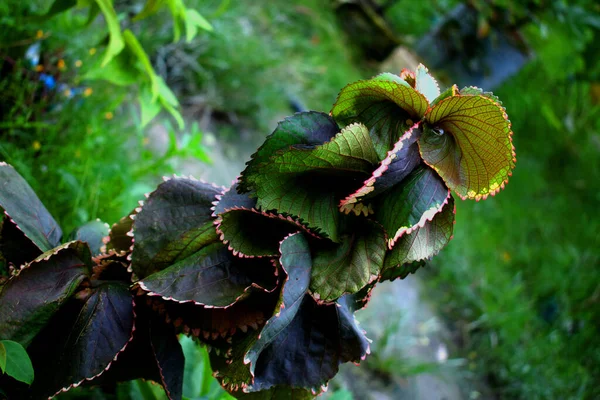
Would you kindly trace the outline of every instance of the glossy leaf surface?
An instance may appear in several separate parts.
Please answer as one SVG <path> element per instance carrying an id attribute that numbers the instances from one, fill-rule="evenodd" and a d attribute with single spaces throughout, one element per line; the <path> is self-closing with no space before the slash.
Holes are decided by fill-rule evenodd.
<path id="1" fill-rule="evenodd" d="M 89 289 L 77 298 L 72 298 L 57 314 L 31 345 L 29 349 L 37 375 L 32 392 L 49 396 L 61 391 L 65 391 L 87 380 L 91 380 L 103 373 L 126 347 L 132 337 L 134 326 L 133 300 L 126 284 L 116 283 L 104 283 L 96 288 Z"/>
<path id="2" fill-rule="evenodd" d="M 212 307 L 226 307 L 247 296 L 254 290 L 270 291 L 275 288 L 277 281 L 275 268 L 270 260 L 256 259 L 244 259 L 233 256 L 229 250 L 221 243 L 213 243 L 203 248 L 189 257 L 176 263 L 161 271 L 148 276 L 139 283 L 144 290 L 165 299 L 180 302 L 191 302 Z"/>
<path id="3" fill-rule="evenodd" d="M 375 217 L 382 225 L 387 232 L 389 249 L 393 247 L 395 242 L 404 234 L 409 233 L 432 219 L 448 201 L 450 197 L 449 191 L 436 173 L 430 168 L 424 165 L 420 165 L 403 181 L 382 195 L 378 197 L 374 206 L 375 210 Z"/>
<path id="4" fill-rule="evenodd" d="M 132 267 L 137 276 L 142 279 L 154 272 L 159 271 L 176 262 L 186 258 L 207 244 L 218 240 L 211 215 L 211 207 L 216 195 L 220 192 L 219 188 L 212 185 L 191 179 L 183 178 L 173 178 L 161 184 L 156 191 L 151 194 L 135 218 L 134 227 L 135 242 L 132 257 Z"/>
<path id="5" fill-rule="evenodd" d="M 35 336 L 66 301 L 72 296 L 79 285 L 86 277 L 88 273 L 88 267 L 75 249 L 67 247 L 60 250 L 55 254 L 44 254 L 21 270 L 19 274 L 11 278 L 0 290 L 0 338 L 14 340 L 24 346 L 28 345 Z"/>
<path id="6" fill-rule="evenodd" d="M 62 235 L 62 231 L 56 222 L 41 202 L 31 187 L 18 173 L 13 167 L 5 163 L 0 162 L 0 205 L 25 235 L 43 252 L 47 251 L 55 247 L 60 243 Z"/>

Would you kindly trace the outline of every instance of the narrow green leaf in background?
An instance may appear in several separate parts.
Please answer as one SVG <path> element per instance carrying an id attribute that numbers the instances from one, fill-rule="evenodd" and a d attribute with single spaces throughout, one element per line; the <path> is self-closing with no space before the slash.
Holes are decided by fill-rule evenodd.
<path id="1" fill-rule="evenodd" d="M 95 0 L 104 15 L 109 31 L 110 36 L 109 43 L 102 62 L 102 66 L 106 65 L 117 55 L 122 51 L 125 46 L 118 19 L 111 0 Z"/>

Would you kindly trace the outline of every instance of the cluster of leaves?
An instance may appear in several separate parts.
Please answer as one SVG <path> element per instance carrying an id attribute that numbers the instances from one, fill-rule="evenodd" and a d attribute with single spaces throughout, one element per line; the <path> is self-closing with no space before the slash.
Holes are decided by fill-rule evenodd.
<path id="1" fill-rule="evenodd" d="M 343 362 L 360 362 L 369 352 L 369 341 L 354 319 L 354 311 L 365 306 L 376 282 L 405 277 L 442 249 L 451 238 L 455 216 L 452 190 L 462 198 L 484 199 L 504 188 L 515 162 L 509 121 L 497 98 L 476 88 L 450 88 L 442 93 L 423 65 L 414 72 L 404 70 L 400 76 L 385 73 L 367 81 L 355 82 L 343 88 L 329 115 L 317 112 L 299 113 L 281 122 L 254 155 L 232 188 L 221 188 L 184 176 L 166 179 L 136 210 L 109 229 L 97 221 L 78 229 L 67 243 L 61 244 L 61 230 L 24 180 L 9 165 L 0 165 L 0 205 L 6 210 L 0 240 L 5 280 L 0 290 L 0 336 L 26 346 L 37 375 L 31 387 L 6 386 L 22 398 L 51 396 L 81 384 L 95 385 L 141 377 L 161 383 L 170 399 L 181 399 L 183 356 L 176 334 L 183 333 L 210 347 L 213 372 L 225 388 L 238 398 L 311 398 L 322 391 Z"/>
<path id="2" fill-rule="evenodd" d="M 104 80 L 119 86 L 139 85 L 139 100 L 141 111 L 141 125 L 145 126 L 163 109 L 169 112 L 177 122 L 181 130 L 184 126 L 184 121 L 178 109 L 179 103 L 176 97 L 163 80 L 155 71 L 148 55 L 131 29 L 121 29 L 122 21 L 115 8 L 112 0 L 55 0 L 49 10 L 43 17 L 49 18 L 61 13 L 79 11 L 76 9 L 87 9 L 88 16 L 86 25 L 91 24 L 101 12 L 107 25 L 106 49 L 102 58 L 83 78 L 90 80 Z M 157 13 L 162 7 L 167 7 L 172 15 L 174 41 L 179 41 L 183 29 L 187 43 L 192 41 L 200 29 L 209 31 L 213 29 L 209 22 L 196 10 L 186 7 L 183 0 L 147 0 L 143 8 L 128 22 L 134 23 Z"/>

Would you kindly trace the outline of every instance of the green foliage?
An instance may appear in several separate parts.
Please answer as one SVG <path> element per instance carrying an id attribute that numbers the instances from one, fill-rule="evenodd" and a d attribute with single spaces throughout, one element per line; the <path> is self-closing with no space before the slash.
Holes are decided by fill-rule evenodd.
<path id="1" fill-rule="evenodd" d="M 454 219 L 452 189 L 459 194 L 474 180 L 477 200 L 496 190 L 496 175 L 487 173 L 490 167 L 509 172 L 514 166 L 510 125 L 496 98 L 476 91 L 452 92 L 430 107 L 428 99 L 440 95 L 436 82 L 421 64 L 415 74 L 406 71 L 400 76 L 386 74 L 344 87 L 330 116 L 313 112 L 299 113 L 282 123 L 253 156 L 239 180 L 228 190 L 190 178 L 168 177 L 135 211 L 112 227 L 107 236 L 103 223 L 85 225 L 73 233 L 76 240 L 59 245 L 62 231 L 20 175 L 8 164 L 0 164 L 0 176 L 6 177 L 0 199 L 10 234 L 0 236 L 0 248 L 9 265 L 24 259 L 24 265 L 0 286 L 0 336 L 26 344 L 38 377 L 30 389 L 8 383 L 10 396 L 51 397 L 82 384 L 109 384 L 143 377 L 161 384 L 168 399 L 183 399 L 185 360 L 177 334 L 183 333 L 213 348 L 210 360 L 221 385 L 237 398 L 277 399 L 291 397 L 309 398 L 321 392 L 344 362 L 360 363 L 369 352 L 369 341 L 354 319 L 355 308 L 366 306 L 367 294 L 378 281 L 402 277 L 443 248 L 451 238 Z M 482 151 L 498 142 L 512 151 L 495 157 Z M 428 154 L 452 152 L 461 155 L 437 164 Z M 32 243 L 14 259 L 9 250 L 16 241 Z M 430 135 L 445 135 L 444 128 L 451 140 L 434 143 L 438 148 L 429 152 Z M 480 161 L 486 168 L 461 168 L 463 158 Z M 143 396 L 154 396 L 145 385 L 137 386 Z M 483 102 L 483 112 L 474 111 L 473 103 Z M 481 139 L 479 147 L 463 145 Z M 446 118 L 453 120 L 450 129 L 443 125 Z M 395 119 L 398 114 L 415 122 Z"/>
<path id="2" fill-rule="evenodd" d="M 0 373 L 4 373 L 18 381 L 23 382 L 29 385 L 34 381 L 34 370 L 28 355 L 26 351 L 21 344 L 10 340 L 0 340 Z"/>

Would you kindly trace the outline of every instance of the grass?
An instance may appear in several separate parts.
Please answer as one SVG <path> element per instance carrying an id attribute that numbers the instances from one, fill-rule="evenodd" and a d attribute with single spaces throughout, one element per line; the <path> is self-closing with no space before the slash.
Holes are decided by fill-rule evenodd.
<path id="1" fill-rule="evenodd" d="M 600 106 L 591 102 L 590 83 L 555 79 L 547 73 L 541 60 L 530 65 L 496 92 L 504 102 L 513 125 L 518 162 L 514 174 L 505 190 L 494 198 L 481 203 L 457 202 L 457 221 L 454 240 L 435 260 L 426 280 L 433 293 L 438 293 L 442 311 L 458 330 L 461 343 L 477 355 L 470 367 L 488 378 L 502 398 L 544 399 L 549 398 L 576 399 L 597 398 L 600 394 L 597 384 L 600 378 L 600 342 L 597 335 L 600 293 L 600 221 L 596 218 L 600 195 L 600 173 L 597 167 L 600 162 Z"/>

